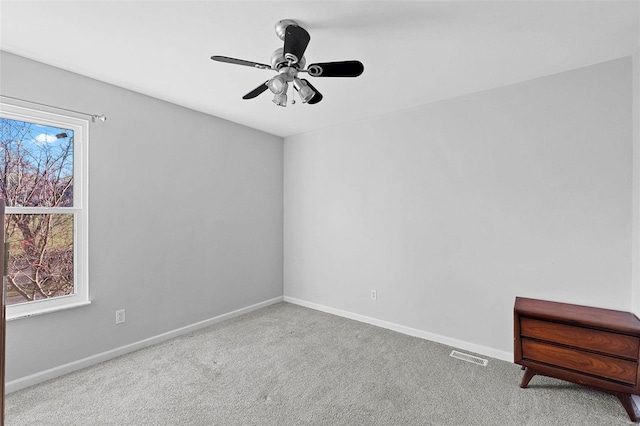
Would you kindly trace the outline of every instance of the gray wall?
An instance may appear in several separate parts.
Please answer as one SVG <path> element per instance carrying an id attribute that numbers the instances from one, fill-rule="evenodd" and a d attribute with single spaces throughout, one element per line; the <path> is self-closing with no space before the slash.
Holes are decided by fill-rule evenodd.
<path id="1" fill-rule="evenodd" d="M 90 129 L 89 197 L 90 201 L 90 306 L 9 322 L 7 339 L 7 380 L 11 381 L 277 297 L 282 296 L 283 234 L 283 142 L 280 138 L 3 52 L 0 57 L 0 93 L 50 105 L 94 113 L 106 113 L 107 122 L 93 124 Z M 126 307 L 127 323 L 115 326 L 115 310 Z"/>
<path id="2" fill-rule="evenodd" d="M 490 349 L 508 359 L 512 350 L 512 312 L 515 295 L 627 310 L 631 309 L 632 61 L 629 57 L 585 68 L 285 139 L 285 297 L 451 338 Z M 377 289 L 378 301 L 370 301 L 370 289 Z"/>

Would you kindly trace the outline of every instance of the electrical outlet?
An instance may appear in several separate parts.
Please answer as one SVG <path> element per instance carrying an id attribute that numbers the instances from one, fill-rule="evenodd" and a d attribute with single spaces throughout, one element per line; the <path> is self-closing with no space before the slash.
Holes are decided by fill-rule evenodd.
<path id="1" fill-rule="evenodd" d="M 125 309 L 120 310 L 116 311 L 116 324 L 120 324 L 125 322 L 126 318 L 125 317 Z"/>
<path id="2" fill-rule="evenodd" d="M 377 300 L 377 291 L 373 289 L 370 292 L 370 296 L 372 300 Z"/>

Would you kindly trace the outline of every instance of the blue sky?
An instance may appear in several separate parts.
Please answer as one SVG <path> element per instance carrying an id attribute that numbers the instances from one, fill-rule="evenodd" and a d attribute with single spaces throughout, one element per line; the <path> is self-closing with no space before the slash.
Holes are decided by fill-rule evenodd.
<path id="1" fill-rule="evenodd" d="M 12 138 L 11 142 L 21 140 L 23 141 L 23 149 L 26 149 L 34 158 L 38 158 L 47 151 L 51 150 L 55 153 L 57 149 L 64 149 L 70 141 L 73 136 L 73 130 L 5 118 L 0 121 L 5 126 L 2 133 L 4 138 Z M 69 174 L 73 174 L 73 154 L 65 160 L 63 171 Z"/>
<path id="2" fill-rule="evenodd" d="M 31 123 L 31 136 L 33 137 L 32 142 L 38 144 L 59 144 L 62 142 L 66 142 L 64 137 L 61 139 L 55 136 L 61 134 L 66 133 L 68 137 L 73 137 L 73 132 L 72 130 L 53 127 Z"/>

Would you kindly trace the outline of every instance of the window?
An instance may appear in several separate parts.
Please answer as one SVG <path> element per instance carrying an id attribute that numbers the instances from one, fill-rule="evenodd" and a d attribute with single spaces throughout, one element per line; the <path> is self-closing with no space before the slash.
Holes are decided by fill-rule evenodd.
<path id="1" fill-rule="evenodd" d="M 6 203 L 4 230 L 10 249 L 6 286 L 7 318 L 12 319 L 88 304 L 87 237 L 87 155 L 88 121 L 6 104 L 0 102 L 0 196 Z"/>

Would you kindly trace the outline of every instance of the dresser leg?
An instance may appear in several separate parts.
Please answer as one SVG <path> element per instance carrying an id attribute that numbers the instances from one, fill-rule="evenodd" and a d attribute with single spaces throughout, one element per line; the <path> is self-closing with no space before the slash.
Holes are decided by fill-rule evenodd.
<path id="1" fill-rule="evenodd" d="M 640 421 L 640 410 L 634 401 L 631 395 L 627 394 L 619 393 L 614 393 L 615 397 L 616 395 L 627 412 L 630 418 L 634 423 Z"/>
<path id="2" fill-rule="evenodd" d="M 528 366 L 525 370 L 525 372 L 521 382 L 520 385 L 521 388 L 526 388 L 531 379 L 537 374 L 530 368 Z"/>

